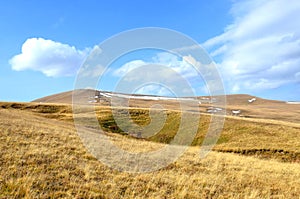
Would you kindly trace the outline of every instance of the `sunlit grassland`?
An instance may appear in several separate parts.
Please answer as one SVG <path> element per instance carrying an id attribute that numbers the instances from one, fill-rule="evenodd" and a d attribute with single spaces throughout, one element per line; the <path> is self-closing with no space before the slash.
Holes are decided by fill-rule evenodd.
<path id="1" fill-rule="evenodd" d="M 132 174 L 116 171 L 104 165 L 93 157 L 86 149 L 78 136 L 73 123 L 71 106 L 67 105 L 24 103 L 0 103 L 0 110 L 0 198 L 7 198 L 33 197 L 46 198 L 52 197 L 81 198 L 97 197 L 102 198 L 228 198 L 298 198 L 300 194 L 300 166 L 299 161 L 300 139 L 300 130 L 298 126 L 287 123 L 277 123 L 273 121 L 244 120 L 231 117 L 227 117 L 219 140 L 213 151 L 204 159 L 199 158 L 199 146 L 203 140 L 207 130 L 211 116 L 203 114 L 200 119 L 198 132 L 195 137 L 193 144 L 181 158 L 167 167 L 152 173 Z M 114 142 L 127 149 L 157 147 L 170 142 L 176 133 L 180 119 L 180 113 L 176 111 L 166 110 L 167 116 L 165 126 L 156 134 L 144 139 L 138 139 L 112 125 L 116 125 L 111 114 L 111 109 L 107 107 L 96 107 L 96 114 L 100 124 Z M 149 109 L 134 109 L 129 110 L 131 119 L 140 126 L 150 124 Z M 88 126 L 88 115 L 83 110 L 77 117 L 82 119 L 82 125 Z"/>

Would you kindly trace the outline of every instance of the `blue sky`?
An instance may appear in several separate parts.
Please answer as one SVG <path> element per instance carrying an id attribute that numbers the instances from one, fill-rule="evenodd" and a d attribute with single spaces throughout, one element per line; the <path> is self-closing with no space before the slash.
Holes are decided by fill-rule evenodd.
<path id="1" fill-rule="evenodd" d="M 300 27 L 297 22 L 300 17 L 300 1 L 292 0 L 287 4 L 285 0 L 222 0 L 218 1 L 176 0 L 161 1 L 157 0 L 145 1 L 136 0 L 124 1 L 120 0 L 82 1 L 77 0 L 69 1 L 42 1 L 38 0 L 18 1 L 11 1 L 2 1 L 0 5 L 0 84 L 0 101 L 30 101 L 37 98 L 56 93 L 73 89 L 77 71 L 84 60 L 95 46 L 114 35 L 130 29 L 148 27 L 159 27 L 172 29 L 180 32 L 192 38 L 200 44 L 208 51 L 215 62 L 222 76 L 227 93 L 247 93 L 267 98 L 286 100 L 300 100 Z M 136 64 L 138 60 L 147 61 L 155 59 L 160 52 L 155 53 L 151 52 L 146 56 L 141 58 L 137 52 L 134 57 L 120 59 L 115 66 L 115 74 L 128 64 Z M 110 90 L 109 86 L 104 88 Z"/>

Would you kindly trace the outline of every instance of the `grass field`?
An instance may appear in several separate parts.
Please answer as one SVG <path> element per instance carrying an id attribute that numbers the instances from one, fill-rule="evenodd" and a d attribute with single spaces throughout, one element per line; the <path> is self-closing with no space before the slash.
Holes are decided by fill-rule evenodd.
<path id="1" fill-rule="evenodd" d="M 205 159 L 199 159 L 199 146 L 202 142 L 211 116 L 202 113 L 198 131 L 191 147 L 187 151 L 180 159 L 164 168 L 151 173 L 131 174 L 114 170 L 106 166 L 93 157 L 86 149 L 79 138 L 73 123 L 71 106 L 66 104 L 10 103 L 2 102 L 0 106 L 0 198 L 115 198 L 300 198 L 300 126 L 297 118 L 292 118 L 298 115 L 297 109 L 294 114 L 288 111 L 282 114 L 290 115 L 290 119 L 281 120 L 281 116 L 268 115 L 265 111 L 259 115 L 259 110 L 255 110 L 259 117 L 254 118 L 226 117 L 223 131 L 217 144 Z M 138 139 L 131 136 L 116 127 L 109 107 L 99 106 L 96 110 L 98 119 L 102 127 L 116 144 L 126 149 L 135 151 L 147 148 L 158 148 L 170 142 L 177 130 L 177 124 L 180 117 L 180 113 L 168 110 L 165 127 L 158 133 L 145 139 Z M 131 117 L 137 124 L 146 125 L 150 122 L 148 109 L 130 108 Z M 78 114 L 78 118 L 82 118 L 82 125 L 88 127 L 86 114 L 83 112 Z"/>

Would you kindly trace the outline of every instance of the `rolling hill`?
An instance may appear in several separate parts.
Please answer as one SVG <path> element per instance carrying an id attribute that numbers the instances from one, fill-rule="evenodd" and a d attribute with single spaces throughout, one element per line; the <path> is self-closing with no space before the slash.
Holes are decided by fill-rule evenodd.
<path id="1" fill-rule="evenodd" d="M 280 124 L 246 121 L 235 118 L 227 118 L 220 140 L 212 152 L 204 159 L 200 158 L 198 145 L 202 139 L 203 131 L 210 117 L 204 115 L 200 124 L 201 128 L 196 138 L 195 146 L 188 149 L 181 158 L 164 168 L 154 172 L 148 173 L 133 174 L 113 170 L 93 157 L 84 146 L 77 133 L 73 123 L 71 106 L 66 104 L 16 103 L 1 102 L 0 107 L 0 176 L 0 198 L 165 198 L 298 198 L 300 191 L 300 150 L 299 127 L 291 127 L 288 123 Z M 130 151 L 151 150 L 162 147 L 160 137 L 153 137 L 153 142 L 124 135 L 114 132 L 108 127 L 107 134 L 117 146 Z M 99 123 L 109 125 L 110 112 L 108 107 L 99 106 L 96 111 L 101 116 Z M 165 136 L 172 136 L 173 126 L 166 128 L 161 133 Z M 132 115 L 138 115 L 142 109 L 132 109 Z M 93 132 L 85 122 L 81 124 L 86 126 L 86 133 Z M 170 112 L 170 116 L 175 117 L 177 113 Z M 134 120 L 145 117 L 133 117 Z M 79 116 L 85 117 L 84 111 Z"/>
<path id="2" fill-rule="evenodd" d="M 223 129 L 218 141 L 207 157 L 202 160 L 199 156 L 199 147 L 203 141 L 211 120 L 212 114 L 207 114 L 207 108 L 215 105 L 202 103 L 197 107 L 191 107 L 192 115 L 194 110 L 200 111 L 201 116 L 197 133 L 190 147 L 180 158 L 166 167 L 150 173 L 144 173 L 132 174 L 115 170 L 98 161 L 83 144 L 74 125 L 73 117 L 77 118 L 77 125 L 85 129 L 86 135 L 91 135 L 93 141 L 95 130 L 90 123 L 90 114 L 83 109 L 79 112 L 73 114 L 71 105 L 72 91 L 41 98 L 29 103 L 0 102 L 0 198 L 298 198 L 300 194 L 300 113 L 299 105 L 263 99 L 256 97 L 256 101 L 248 103 L 255 96 L 243 95 L 227 95 L 227 112 Z M 103 133 L 108 136 L 115 145 L 131 152 L 151 151 L 166 146 L 171 143 L 178 129 L 181 114 L 178 110 L 178 102 L 171 100 L 155 100 L 142 96 L 132 99 L 130 107 L 110 107 L 108 98 L 115 93 L 107 93 L 105 100 L 93 103 L 95 107 L 95 114 Z M 167 117 L 163 128 L 151 136 L 139 138 L 134 135 L 130 128 L 126 131 L 119 129 L 111 111 L 115 109 L 121 114 L 128 110 L 132 121 L 141 126 L 149 124 L 149 107 L 157 102 L 164 105 Z M 85 102 L 95 95 L 95 90 L 80 90 L 81 99 Z M 233 117 L 229 112 L 236 109 L 242 110 L 241 115 Z M 189 127 L 185 127 L 185 132 L 189 134 Z"/>
<path id="3" fill-rule="evenodd" d="M 257 100 L 250 104 L 256 104 L 254 105 L 261 104 L 259 105 L 266 104 L 279 104 L 286 103 L 282 101 L 270 100 L 257 97 L 246 94 L 234 94 L 230 95 L 226 95 L 226 99 L 227 105 L 249 105 L 248 99 L 257 98 L 255 99 Z M 32 102 L 55 103 L 64 103 L 68 104 L 72 103 L 72 97 L 73 91 L 66 91 L 68 92 L 64 92 L 48 96 L 33 100 Z M 82 89 L 80 90 L 76 90 L 76 93 L 84 98 L 89 99 L 89 97 L 95 96 L 96 95 L 100 95 L 100 91 L 96 90 L 88 89 Z M 158 96 L 137 95 L 136 94 L 131 96 L 156 97 L 160 97 Z M 103 93 L 106 93 L 113 94 L 117 95 L 118 93 L 103 91 Z M 205 98 L 212 98 L 209 96 L 203 96 Z M 200 97 L 196 97 L 200 100 L 202 99 L 201 95 Z M 125 95 L 127 94 L 123 94 L 121 95 Z"/>
<path id="4" fill-rule="evenodd" d="M 245 94 L 235 94 L 233 95 L 226 95 L 226 107 L 220 107 L 228 109 L 226 113 L 228 116 L 232 115 L 231 110 L 241 110 L 241 116 L 245 118 L 262 119 L 267 119 L 283 121 L 288 122 L 295 122 L 300 123 L 300 104 L 288 104 L 283 101 L 265 99 Z M 135 98 L 130 100 L 129 106 L 139 108 L 148 108 L 155 104 L 159 104 L 165 107 L 165 108 L 173 110 L 180 109 L 179 103 L 175 100 L 163 100 L 156 96 L 137 95 L 142 97 L 140 98 Z M 109 105 L 110 99 L 106 95 L 112 95 L 118 96 L 120 94 L 111 92 L 103 92 L 104 96 L 99 93 L 103 93 L 102 92 L 89 89 L 76 90 L 76 94 L 85 104 L 95 96 L 99 96 L 99 100 L 97 101 L 95 105 Z M 56 94 L 37 99 L 31 102 L 48 103 L 56 103 L 71 104 L 73 91 L 64 92 Z M 197 111 L 198 113 L 199 109 L 201 113 L 206 113 L 209 108 L 215 104 L 203 103 L 202 102 L 201 106 L 196 106 L 190 107 L 190 110 Z M 248 100 L 252 99 L 255 98 L 256 100 L 250 103 Z M 157 101 L 152 99 L 156 97 L 159 99 Z M 125 96 L 129 96 L 131 95 L 122 94 L 120 95 Z M 204 98 L 212 98 L 209 96 L 204 96 Z M 203 97 L 197 97 L 198 101 Z"/>

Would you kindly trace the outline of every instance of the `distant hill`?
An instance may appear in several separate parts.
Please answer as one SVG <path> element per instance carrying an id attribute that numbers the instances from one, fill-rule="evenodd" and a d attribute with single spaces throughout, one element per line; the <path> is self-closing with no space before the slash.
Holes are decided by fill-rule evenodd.
<path id="1" fill-rule="evenodd" d="M 73 91 L 68 91 L 66 92 L 59 93 L 57 94 L 51 95 L 37 99 L 33 100 L 32 102 L 52 103 L 59 103 L 70 104 L 72 103 L 72 99 Z M 97 94 L 100 92 L 90 89 L 82 89 L 76 91 L 78 95 L 81 95 L 81 97 L 87 99 L 92 96 L 95 96 L 95 92 Z"/>
<path id="2" fill-rule="evenodd" d="M 246 94 L 233 94 L 231 95 L 227 95 L 226 97 L 226 101 L 227 105 L 246 105 L 250 104 L 257 105 L 270 104 L 268 105 L 275 104 L 279 104 L 286 103 L 282 101 L 270 100 L 257 97 Z M 72 97 L 73 91 L 66 91 L 68 92 L 64 92 L 48 96 L 33 100 L 32 102 L 53 103 L 63 103 L 68 104 L 72 103 Z M 96 95 L 99 95 L 100 91 L 96 90 L 88 89 L 82 89 L 80 90 L 76 90 L 76 95 L 79 96 L 85 101 L 90 98 Z M 201 101 L 201 98 L 207 99 L 211 99 L 211 97 L 207 96 L 201 97 L 201 96 L 197 98 Z M 250 103 L 251 102 L 247 101 L 252 99 L 255 98 L 255 100 Z M 134 95 L 137 96 L 147 96 L 145 95 Z M 104 92 L 107 93 L 113 93 L 111 92 Z M 156 96 L 151 96 L 151 98 L 155 97 Z"/>
<path id="3" fill-rule="evenodd" d="M 281 104 L 286 102 L 281 101 L 265 99 L 259 97 L 253 96 L 246 94 L 233 94 L 231 95 L 227 95 L 226 98 L 227 105 L 246 105 L 251 104 L 255 105 L 272 104 Z M 250 99 L 256 99 L 251 102 L 247 101 L 250 100 L 252 100 Z"/>

